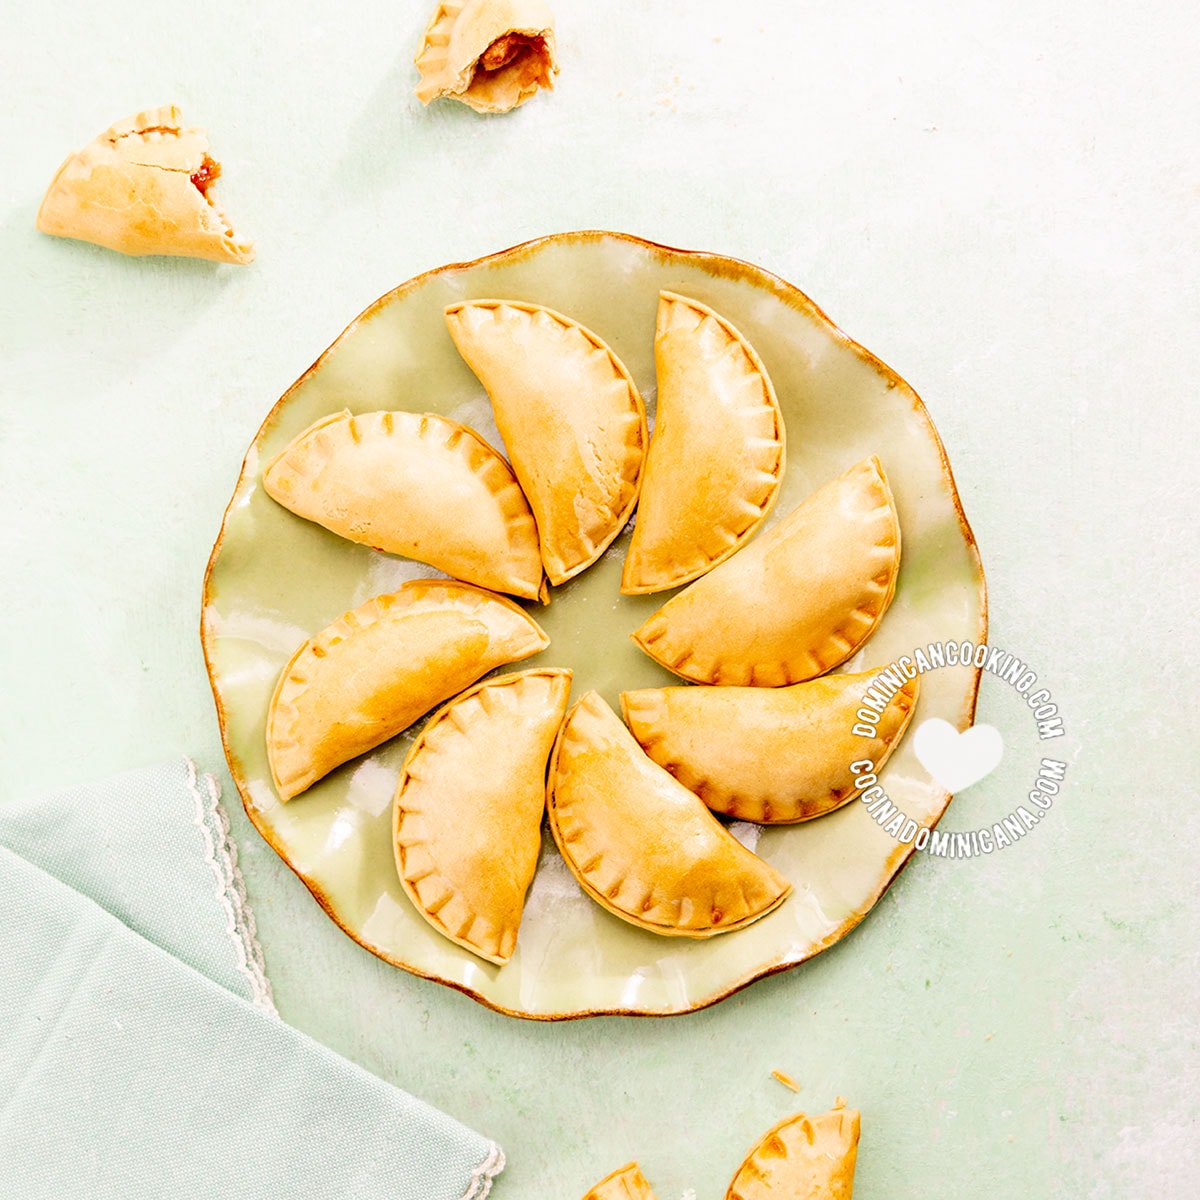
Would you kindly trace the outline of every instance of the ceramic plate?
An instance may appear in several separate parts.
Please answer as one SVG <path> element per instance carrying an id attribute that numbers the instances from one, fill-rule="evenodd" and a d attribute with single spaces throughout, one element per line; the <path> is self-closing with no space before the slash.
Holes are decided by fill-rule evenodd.
<path id="1" fill-rule="evenodd" d="M 512 961 L 492 966 L 437 935 L 409 904 L 393 865 L 390 804 L 399 769 L 418 726 L 362 759 L 344 766 L 284 807 L 273 790 L 264 747 L 265 718 L 276 677 L 299 643 L 349 609 L 405 580 L 437 574 L 429 569 L 343 540 L 277 506 L 261 489 L 260 467 L 317 418 L 342 409 L 434 411 L 465 422 L 502 450 L 485 392 L 454 348 L 441 315 L 447 303 L 474 298 L 508 298 L 538 303 L 568 314 L 604 338 L 628 367 L 653 413 L 655 316 L 660 288 L 697 298 L 730 319 L 750 340 L 772 376 L 787 424 L 788 463 L 782 491 L 765 529 L 818 487 L 870 453 L 880 455 L 898 504 L 904 550 L 895 599 L 875 634 L 843 670 L 881 666 L 931 641 L 985 641 L 987 607 L 979 558 L 938 435 L 913 389 L 836 327 L 800 291 L 760 268 L 713 254 L 675 251 L 622 235 L 588 232 L 547 237 L 472 263 L 447 266 L 407 282 L 369 307 L 271 410 L 248 452 L 204 581 L 202 637 L 230 769 L 251 820 L 346 934 L 391 963 L 466 992 L 496 1010 L 532 1018 L 555 1019 L 602 1013 L 671 1014 L 698 1009 L 765 975 L 795 965 L 842 938 L 869 911 L 913 852 L 882 831 L 858 802 L 805 825 L 771 829 L 735 825 L 735 833 L 793 882 L 795 891 L 775 913 L 740 931 L 707 940 L 657 937 L 610 916 L 582 893 L 547 835 Z M 679 683 L 636 648 L 629 636 L 668 596 L 622 597 L 618 589 L 628 529 L 596 565 L 554 592 L 550 607 L 530 609 L 552 639 L 547 651 L 514 667 L 567 666 L 575 671 L 573 698 L 596 687 L 618 711 L 620 690 Z M 881 781 L 896 804 L 919 822 L 936 821 L 950 799 L 915 761 L 909 736 L 886 765 Z M 964 729 L 972 720 L 979 672 L 948 667 L 923 676 L 915 723 L 937 715 Z"/>

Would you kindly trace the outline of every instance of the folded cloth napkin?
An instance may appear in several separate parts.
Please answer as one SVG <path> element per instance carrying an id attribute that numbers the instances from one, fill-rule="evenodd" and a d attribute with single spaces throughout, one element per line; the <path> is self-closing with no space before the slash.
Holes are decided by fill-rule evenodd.
<path id="1" fill-rule="evenodd" d="M 483 1200 L 505 1162 L 499 1146 L 350 1063 L 278 1020 L 216 784 L 185 759 L 37 801 L 0 801 L 0 1195 L 7 1200 L 198 1200 L 299 1200 Z"/>

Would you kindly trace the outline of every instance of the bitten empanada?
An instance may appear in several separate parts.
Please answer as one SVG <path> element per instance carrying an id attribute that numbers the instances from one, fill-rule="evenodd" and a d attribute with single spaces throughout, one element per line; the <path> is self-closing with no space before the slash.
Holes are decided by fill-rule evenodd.
<path id="1" fill-rule="evenodd" d="M 632 1162 L 611 1173 L 592 1187 L 581 1200 L 657 1200 L 643 1174 L 637 1162 Z"/>
<path id="2" fill-rule="evenodd" d="M 678 687 L 629 691 L 620 696 L 625 717 L 643 750 L 716 812 L 741 820 L 763 823 L 794 823 L 817 817 L 840 807 L 858 796 L 850 763 L 869 758 L 878 771 L 898 743 L 914 714 L 919 679 L 909 680 L 886 702 L 890 689 L 869 699 L 872 705 L 887 703 L 880 715 L 870 708 L 877 737 L 860 737 L 851 731 L 862 721 L 855 715 L 868 698 L 869 686 L 880 672 L 873 670 L 855 674 L 837 674 L 781 688 L 719 687 Z"/>
<path id="3" fill-rule="evenodd" d="M 776 687 L 811 679 L 846 661 L 874 631 L 893 597 L 900 560 L 900 528 L 895 503 L 877 457 L 871 456 L 824 486 L 771 528 L 667 602 L 631 636 L 646 653 L 672 672 L 696 683 Z"/>
<path id="4" fill-rule="evenodd" d="M 385 411 L 354 415 L 345 411 L 321 419 L 294 439 L 263 471 L 263 487 L 282 506 L 352 541 L 423 562 L 467 583 L 535 600 L 544 589 L 536 525 L 508 462 L 468 427 L 435 414 Z"/>
<path id="5" fill-rule="evenodd" d="M 613 711 L 595 691 L 589 692 L 570 710 L 560 732 L 549 771 L 548 806 L 551 828 L 559 850 L 584 890 L 600 905 L 625 921 L 659 934 L 702 938 L 742 928 L 779 906 L 792 887 L 777 871 L 739 843 L 691 793 L 647 757 Z"/>
<path id="6" fill-rule="evenodd" d="M 200 128 L 184 128 L 179 108 L 168 106 L 146 111 L 117 123 L 63 163 L 49 187 L 37 214 L 37 228 L 44 233 L 91 242 L 131 256 L 152 255 L 187 256 L 219 262 L 248 263 L 254 259 L 254 245 L 235 233 L 216 202 L 211 188 L 220 173 L 220 165 L 210 157 L 207 134 Z"/>
<path id="7" fill-rule="evenodd" d="M 445 319 L 459 352 L 486 388 L 512 465 L 536 520 L 545 570 L 552 584 L 564 583 L 597 560 L 627 522 L 636 503 L 647 442 L 646 416 L 642 399 L 629 373 L 604 341 L 569 318 L 540 306 L 512 301 L 480 300 L 448 306 Z"/>
<path id="8" fill-rule="evenodd" d="M 281 800 L 291 800 L 340 764 L 370 750 L 404 730 L 420 716 L 498 666 L 523 659 L 545 648 L 549 640 L 539 626 L 513 602 L 466 584 L 432 579 L 407 582 L 395 593 L 375 597 L 341 617 L 301 645 L 281 672 L 267 716 L 267 748 L 273 779 Z"/>
<path id="9" fill-rule="evenodd" d="M 525 102 L 541 88 L 552 89 L 558 65 L 555 53 L 554 17 L 544 0 L 442 0 L 429 24 L 415 62 L 421 76 L 415 93 L 424 105 L 441 96 L 461 101 L 480 113 L 504 113 Z"/>
<path id="10" fill-rule="evenodd" d="M 782 414 L 767 372 L 753 348 L 733 325 L 702 303 L 668 292 L 660 292 L 655 339 L 657 394 L 655 425 L 646 462 L 635 525 L 623 569 L 621 591 L 627 594 L 651 593 L 688 583 L 734 553 L 757 529 L 777 497 L 785 466 L 785 436 Z"/>
<path id="11" fill-rule="evenodd" d="M 571 671 L 549 668 L 499 676 L 475 686 L 453 700 L 430 719 L 411 748 L 403 766 L 394 800 L 394 849 L 399 878 L 415 907 L 437 932 L 492 963 L 504 965 L 513 955 L 526 894 L 538 863 L 545 798 L 546 765 L 567 706 Z"/>
<path id="12" fill-rule="evenodd" d="M 725 1200 L 851 1200 L 860 1131 L 860 1113 L 856 1110 L 837 1107 L 812 1118 L 800 1113 L 784 1119 L 769 1130 L 753 1148 L 731 1182 Z"/>

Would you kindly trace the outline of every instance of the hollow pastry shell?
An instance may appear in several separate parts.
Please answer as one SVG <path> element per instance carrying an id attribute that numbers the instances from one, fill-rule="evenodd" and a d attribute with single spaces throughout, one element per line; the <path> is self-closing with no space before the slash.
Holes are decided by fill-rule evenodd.
<path id="1" fill-rule="evenodd" d="M 783 417 L 766 369 L 750 344 L 731 323 L 700 302 L 664 291 L 659 298 L 655 342 L 657 393 L 655 425 L 648 453 L 634 530 L 624 565 L 621 589 L 626 595 L 656 592 L 692 581 L 734 553 L 759 527 L 778 495 L 786 461 Z"/>
<path id="2" fill-rule="evenodd" d="M 736 841 L 695 796 L 643 753 L 627 729 L 598 693 L 588 692 L 570 711 L 561 729 L 550 768 L 548 809 L 553 836 L 567 864 L 587 894 L 614 915 L 658 934 L 702 938 L 742 928 L 779 906 L 792 887 L 776 870 Z"/>
<path id="3" fill-rule="evenodd" d="M 321 419 L 295 438 L 263 471 L 263 486 L 272 498 L 293 512 L 355 542 L 420 561 L 465 582 L 528 599 L 538 599 L 543 585 L 537 530 L 531 513 L 508 462 L 467 426 L 435 414 L 385 411 L 354 415 L 345 411 Z"/>
<path id="4" fill-rule="evenodd" d="M 302 644 L 281 672 L 267 715 L 267 749 L 274 783 L 283 801 L 292 799 L 343 762 L 369 751 L 408 727 L 420 716 L 498 666 L 523 659 L 545 648 L 549 638 L 517 604 L 478 588 L 452 581 L 430 579 L 407 582 L 395 593 L 378 596 L 346 614 Z"/>
<path id="5" fill-rule="evenodd" d="M 639 646 L 664 667 L 693 682 L 727 685 L 778 687 L 814 678 L 847 660 L 874 631 L 894 595 L 900 560 L 900 526 L 895 504 L 878 458 L 872 455 L 824 486 L 771 528 L 667 602 L 632 635 Z"/>
<path id="6" fill-rule="evenodd" d="M 657 1200 L 637 1162 L 632 1162 L 611 1173 L 592 1187 L 581 1200 Z"/>
<path id="7" fill-rule="evenodd" d="M 860 1131 L 860 1113 L 854 1109 L 836 1108 L 811 1118 L 802 1113 L 784 1119 L 765 1134 L 750 1152 L 729 1186 L 725 1200 L 851 1200 Z"/>

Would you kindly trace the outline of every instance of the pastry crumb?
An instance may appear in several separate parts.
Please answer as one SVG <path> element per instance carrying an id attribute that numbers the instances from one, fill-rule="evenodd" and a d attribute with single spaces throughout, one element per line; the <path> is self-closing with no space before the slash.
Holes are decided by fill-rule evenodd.
<path id="1" fill-rule="evenodd" d="M 771 1073 L 772 1077 L 795 1093 L 800 1091 L 800 1085 L 793 1079 L 782 1071 L 774 1070 Z"/>

